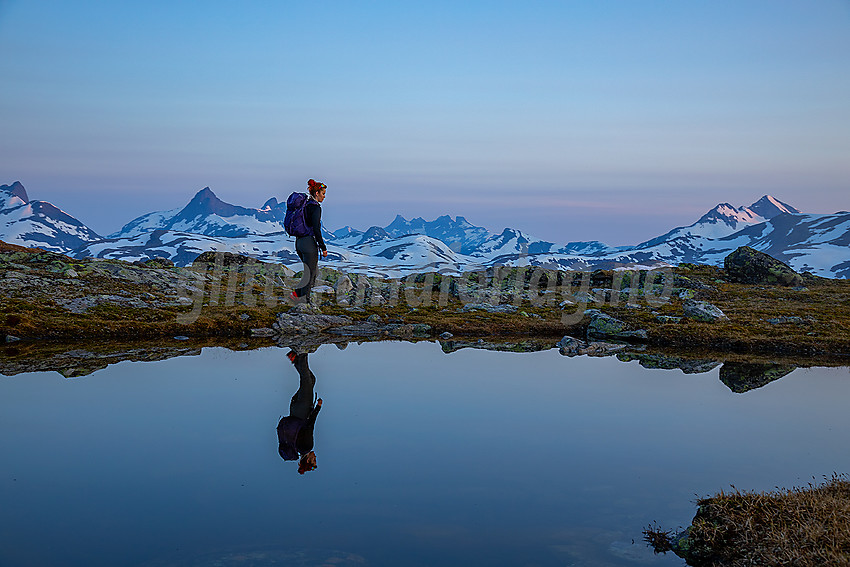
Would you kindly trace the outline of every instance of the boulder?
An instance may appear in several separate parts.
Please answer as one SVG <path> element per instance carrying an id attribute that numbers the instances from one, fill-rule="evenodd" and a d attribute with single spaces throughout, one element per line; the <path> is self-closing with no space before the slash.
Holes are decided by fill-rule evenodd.
<path id="1" fill-rule="evenodd" d="M 351 318 L 338 316 L 322 315 L 317 308 L 308 304 L 298 304 L 288 312 L 279 314 L 273 326 L 276 332 L 281 335 L 294 335 L 312 333 L 318 333 L 333 327 L 352 324 Z"/>
<path id="2" fill-rule="evenodd" d="M 343 276 L 337 280 L 335 288 L 337 297 L 340 298 L 350 293 L 354 288 L 354 286 L 351 280 L 348 276 Z"/>
<path id="3" fill-rule="evenodd" d="M 515 306 L 510 304 L 502 305 L 494 305 L 487 303 L 469 303 L 464 305 L 460 312 L 483 311 L 491 313 L 514 313 L 519 309 Z"/>
<path id="4" fill-rule="evenodd" d="M 767 322 L 773 325 L 783 324 L 787 324 L 804 325 L 804 324 L 814 322 L 814 319 L 809 318 L 805 318 L 797 316 L 781 316 L 779 317 L 766 319 Z"/>
<path id="5" fill-rule="evenodd" d="M 743 245 L 725 257 L 724 262 L 724 267 L 731 281 L 739 283 L 761 285 L 780 285 L 792 287 L 801 286 L 803 282 L 803 277 L 786 264 L 764 253 Z"/>
<path id="6" fill-rule="evenodd" d="M 728 317 L 719 308 L 708 302 L 692 300 L 688 300 L 683 303 L 683 309 L 686 316 L 698 321 L 708 322 L 712 322 L 724 320 L 728 320 Z"/>
<path id="7" fill-rule="evenodd" d="M 588 310 L 590 313 L 591 320 L 587 330 L 587 334 L 589 338 L 595 337 L 621 339 L 622 340 L 647 340 L 647 333 L 644 329 L 636 330 L 631 330 L 626 323 L 607 314 L 598 310 Z"/>
<path id="8" fill-rule="evenodd" d="M 298 314 L 301 315 L 321 315 L 322 313 L 319 307 L 314 304 L 305 302 L 306 303 L 297 303 L 290 309 L 288 313 L 292 315 Z"/>

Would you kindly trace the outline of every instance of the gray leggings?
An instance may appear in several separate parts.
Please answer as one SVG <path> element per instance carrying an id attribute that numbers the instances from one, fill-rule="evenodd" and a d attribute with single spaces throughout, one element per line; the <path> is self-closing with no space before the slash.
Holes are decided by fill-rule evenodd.
<path id="1" fill-rule="evenodd" d="M 296 253 L 304 265 L 304 275 L 299 283 L 304 283 L 303 286 L 295 288 L 295 292 L 298 297 L 305 297 L 309 303 L 310 297 L 310 290 L 315 284 L 318 268 L 318 259 L 319 255 L 318 246 L 314 237 L 312 236 L 297 237 L 295 244 Z"/>

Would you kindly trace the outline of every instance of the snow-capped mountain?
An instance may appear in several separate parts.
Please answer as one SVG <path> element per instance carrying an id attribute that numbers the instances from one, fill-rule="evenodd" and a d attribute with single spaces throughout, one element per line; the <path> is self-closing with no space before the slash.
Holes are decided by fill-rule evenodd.
<path id="1" fill-rule="evenodd" d="M 76 258 L 92 257 L 133 261 L 160 257 L 169 259 L 179 266 L 190 265 L 199 254 L 208 251 L 220 251 L 250 256 L 265 261 L 286 264 L 295 263 L 299 261 L 294 249 L 292 238 L 284 234 L 244 237 L 216 237 L 185 232 L 158 229 L 151 232 L 129 237 L 103 239 L 89 244 L 71 253 Z"/>
<path id="2" fill-rule="evenodd" d="M 719 204 L 704 215 L 693 224 L 685 227 L 676 228 L 658 237 L 637 245 L 638 249 L 650 248 L 662 243 L 679 239 L 700 238 L 721 238 L 751 225 L 761 223 L 780 214 L 799 214 L 799 210 L 778 200 L 771 196 L 765 195 L 750 206 L 742 206 L 737 208 L 727 203 Z"/>
<path id="3" fill-rule="evenodd" d="M 748 213 L 767 219 L 772 218 L 782 213 L 795 214 L 800 214 L 801 211 L 791 206 L 784 203 L 769 195 L 765 195 L 753 204 L 746 208 Z"/>
<path id="4" fill-rule="evenodd" d="M 101 239 L 99 235 L 75 218 L 46 201 L 30 200 L 23 185 L 16 180 L 12 185 L 0 185 L 0 239 L 8 243 L 40 248 L 56 252 L 66 252 L 79 248 L 88 242 Z"/>
<path id="5" fill-rule="evenodd" d="M 207 236 L 230 237 L 265 234 L 284 231 L 283 222 L 286 211 L 286 202 L 280 203 L 273 196 L 260 208 L 247 208 L 226 203 L 218 198 L 210 188 L 206 187 L 197 193 L 186 206 L 181 209 L 150 213 L 132 220 L 120 230 L 110 235 L 110 238 L 133 237 L 156 230 L 168 230 L 198 234 Z"/>
<path id="6" fill-rule="evenodd" d="M 418 234 L 425 235 L 443 242 L 456 252 L 467 255 L 477 251 L 479 246 L 494 235 L 484 228 L 475 226 L 470 223 L 462 216 L 458 216 L 454 219 L 447 215 L 442 216 L 430 222 L 418 217 L 408 221 L 398 214 L 393 221 L 385 228 L 386 232 L 395 238 L 411 234 Z"/>
<path id="7" fill-rule="evenodd" d="M 722 265 L 724 257 L 739 246 L 747 245 L 778 258 L 799 271 L 810 271 L 821 276 L 850 278 L 850 212 L 825 215 L 802 214 L 799 210 L 767 194 L 750 206 L 735 207 L 725 202 L 716 206 L 690 225 L 675 228 L 660 236 L 634 246 L 611 247 L 597 241 L 570 242 L 561 246 L 508 227 L 498 234 L 473 225 L 463 217 L 442 216 L 430 222 L 418 217 L 409 221 L 399 215 L 386 227 L 373 226 L 364 231 L 347 226 L 332 233 L 322 230 L 330 253 L 322 263 L 342 270 L 397 277 L 413 272 L 432 271 L 455 273 L 497 265 L 525 265 L 567 269 L 610 268 L 629 266 L 673 265 L 688 262 Z M 165 256 L 179 265 L 190 264 L 198 254 L 210 250 L 229 251 L 299 268 L 300 263 L 294 251 L 294 239 L 283 232 L 284 204 L 271 197 L 261 208 L 251 209 L 224 203 L 208 187 L 197 193 L 184 208 L 139 216 L 107 239 L 99 236 L 77 220 L 46 202 L 30 201 L 22 185 L 0 186 L 0 239 L 26 246 L 37 246 L 81 258 L 89 256 L 133 260 Z"/>

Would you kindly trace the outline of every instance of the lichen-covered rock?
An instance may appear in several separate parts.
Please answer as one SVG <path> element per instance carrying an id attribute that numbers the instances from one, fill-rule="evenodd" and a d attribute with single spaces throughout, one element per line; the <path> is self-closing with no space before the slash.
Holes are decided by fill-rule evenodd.
<path id="1" fill-rule="evenodd" d="M 421 337 L 426 336 L 430 336 L 432 330 L 432 326 L 425 324 L 421 323 L 419 324 L 415 324 L 412 329 L 413 335 Z"/>
<path id="2" fill-rule="evenodd" d="M 728 317 L 716 306 L 708 302 L 692 300 L 688 300 L 683 303 L 683 309 L 686 316 L 698 321 L 709 322 L 728 320 Z"/>
<path id="3" fill-rule="evenodd" d="M 335 288 L 337 297 L 340 298 L 350 293 L 355 288 L 351 280 L 348 276 L 341 276 L 336 282 Z"/>
<path id="4" fill-rule="evenodd" d="M 319 307 L 312 303 L 297 303 L 287 312 L 291 315 L 321 315 L 322 313 Z"/>
<path id="5" fill-rule="evenodd" d="M 352 319 L 347 317 L 324 315 L 320 314 L 317 309 L 311 310 L 310 304 L 301 304 L 296 306 L 288 312 L 279 314 L 273 326 L 274 329 L 281 335 L 294 335 L 312 333 L 318 333 L 330 328 L 340 326 L 351 324 Z"/>
<path id="6" fill-rule="evenodd" d="M 626 340 L 647 340 L 647 333 L 644 329 L 636 330 L 630 329 L 626 323 L 603 312 L 596 310 L 589 310 L 591 318 L 587 331 L 588 337 L 611 338 Z"/>
<path id="7" fill-rule="evenodd" d="M 803 278 L 786 264 L 764 253 L 743 245 L 725 257 L 724 262 L 724 267 L 731 281 L 739 283 L 762 285 L 780 285 L 793 287 L 803 285 Z"/>
<path id="8" fill-rule="evenodd" d="M 519 309 L 514 305 L 509 304 L 501 305 L 494 305 L 486 303 L 470 303 L 465 305 L 464 305 L 460 312 L 469 312 L 478 310 L 493 313 L 514 313 Z"/>
<path id="9" fill-rule="evenodd" d="M 801 317 L 797 316 L 779 316 L 781 317 L 771 318 L 765 320 L 769 323 L 774 325 L 781 324 L 789 324 L 802 325 L 810 321 Z"/>

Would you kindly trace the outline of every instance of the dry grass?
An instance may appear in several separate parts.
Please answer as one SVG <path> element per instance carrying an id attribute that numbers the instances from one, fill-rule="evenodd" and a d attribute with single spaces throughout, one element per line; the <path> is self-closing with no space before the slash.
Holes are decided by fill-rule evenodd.
<path id="1" fill-rule="evenodd" d="M 699 508 L 685 540 L 671 543 L 670 533 L 653 526 L 644 531 L 645 539 L 660 552 L 673 548 L 692 565 L 740 567 L 762 565 L 791 565 L 799 567 L 842 566 L 850 565 L 850 483 L 845 475 L 834 475 L 820 484 L 768 492 L 743 492 L 721 493 L 698 502 Z"/>
<path id="2" fill-rule="evenodd" d="M 94 270 L 89 260 L 74 260 L 55 254 L 0 243 L 0 264 L 5 257 L 10 270 L 22 270 L 16 263 L 27 264 L 28 273 L 58 282 L 39 296 L 20 292 L 0 293 L 0 333 L 27 338 L 76 339 L 87 337 L 135 338 L 175 335 L 240 337 L 249 335 L 251 328 L 270 326 L 277 314 L 290 308 L 279 299 L 288 295 L 288 290 L 276 284 L 270 293 L 279 300 L 267 307 L 260 299 L 270 291 L 255 281 L 252 302 L 229 301 L 222 281 L 216 306 L 207 297 L 199 318 L 189 326 L 177 323 L 178 315 L 189 312 L 189 307 L 177 307 L 166 293 Z M 684 265 L 675 270 L 678 279 L 687 279 L 697 299 L 713 302 L 727 314 L 731 321 L 708 323 L 685 318 L 678 323 L 660 323 L 655 315 L 682 316 L 682 300 L 674 296 L 668 303 L 650 308 L 643 300 L 639 310 L 616 304 L 589 304 L 625 321 L 634 329 L 647 329 L 650 345 L 657 348 L 694 349 L 762 356 L 802 356 L 838 360 L 850 357 L 850 281 L 806 277 L 806 290 L 729 283 L 722 269 L 706 266 Z M 422 302 L 413 309 L 402 297 L 395 305 L 369 306 L 353 311 L 328 300 L 321 307 L 327 314 L 343 314 L 360 320 L 377 313 L 386 321 L 429 324 L 437 334 L 447 331 L 458 337 L 492 337 L 497 338 L 582 336 L 589 319 L 566 326 L 561 321 L 562 310 L 554 306 L 533 306 L 525 298 L 516 313 L 460 312 L 463 306 L 457 295 L 440 294 L 440 286 L 447 278 L 423 275 L 413 293 Z M 159 308 L 141 309 L 118 305 L 94 307 L 81 314 L 73 314 L 56 303 L 62 295 L 71 296 L 106 294 L 134 297 L 153 294 Z M 631 281 L 615 281 L 615 272 L 599 270 L 592 273 L 591 288 L 633 285 Z M 63 282 L 60 267 L 73 267 L 79 274 L 77 288 Z M 772 324 L 766 320 L 778 317 L 799 317 L 796 323 Z M 513 269 L 502 282 L 522 282 L 520 273 Z M 430 293 L 424 290 L 428 276 L 434 278 Z M 557 274 L 558 286 L 566 281 L 567 273 Z M 241 299 L 242 279 L 237 281 Z M 535 285 L 527 278 L 524 287 Z M 568 307 L 569 312 L 586 306 Z M 126 267 L 130 264 L 108 261 Z"/>

